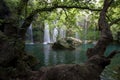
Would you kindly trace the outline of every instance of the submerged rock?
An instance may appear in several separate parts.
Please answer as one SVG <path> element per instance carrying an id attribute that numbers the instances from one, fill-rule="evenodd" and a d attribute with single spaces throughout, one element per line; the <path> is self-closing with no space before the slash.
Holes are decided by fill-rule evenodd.
<path id="1" fill-rule="evenodd" d="M 82 41 L 78 39 L 72 37 L 68 37 L 66 38 L 62 38 L 55 42 L 52 46 L 53 49 L 74 49 L 81 44 L 82 44 Z"/>

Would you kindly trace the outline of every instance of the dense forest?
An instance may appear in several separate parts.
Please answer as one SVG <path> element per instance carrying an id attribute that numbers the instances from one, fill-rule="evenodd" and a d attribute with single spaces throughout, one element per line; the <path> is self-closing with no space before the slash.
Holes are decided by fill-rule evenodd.
<path id="1" fill-rule="evenodd" d="M 120 44 L 120 8 L 120 1 L 118 0 L 1 0 L 0 3 L 0 80 L 100 80 L 100 74 L 102 73 L 106 66 L 110 65 L 111 59 L 118 53 L 120 53 L 120 51 L 117 50 L 110 52 L 108 56 L 104 56 L 105 51 L 109 44 L 114 42 L 118 44 Z M 87 52 L 86 50 L 86 55 L 88 58 L 84 65 L 77 64 L 71 65 L 73 64 L 60 65 L 48 68 L 40 68 L 40 70 L 34 71 L 33 68 L 35 65 L 39 63 L 39 61 L 33 56 L 26 53 L 25 48 L 26 38 L 26 34 L 28 27 L 32 24 L 34 25 L 33 30 L 35 31 L 33 35 L 35 36 L 36 41 L 42 42 L 42 39 L 44 31 L 44 23 L 46 23 L 50 25 L 50 27 L 51 31 L 56 25 L 58 28 L 64 28 L 68 30 L 67 35 L 69 36 L 73 36 L 77 31 L 81 37 L 81 40 L 85 36 L 87 36 L 87 39 L 97 40 L 97 42 L 93 48 L 88 48 Z M 84 22 L 85 22 L 90 25 L 86 29 L 90 31 L 84 35 L 83 36 L 82 31 L 84 31 Z M 94 39 L 93 36 L 97 36 Z"/>

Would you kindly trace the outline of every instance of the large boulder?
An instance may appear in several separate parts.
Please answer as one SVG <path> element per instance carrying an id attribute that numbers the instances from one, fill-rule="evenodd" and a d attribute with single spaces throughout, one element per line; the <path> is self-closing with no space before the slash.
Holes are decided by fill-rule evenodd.
<path id="1" fill-rule="evenodd" d="M 54 43 L 53 42 L 52 48 L 55 49 L 74 49 L 81 44 L 82 44 L 82 41 L 78 39 L 72 37 L 68 37 L 66 38 L 62 38 L 57 41 Z"/>

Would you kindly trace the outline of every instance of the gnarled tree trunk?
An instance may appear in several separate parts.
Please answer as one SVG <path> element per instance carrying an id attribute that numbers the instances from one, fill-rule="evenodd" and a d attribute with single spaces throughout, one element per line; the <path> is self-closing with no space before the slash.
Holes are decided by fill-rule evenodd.
<path id="1" fill-rule="evenodd" d="M 104 55 L 104 53 L 107 47 L 112 41 L 113 39 L 112 34 L 110 30 L 110 27 L 106 19 L 106 14 L 108 9 L 110 5 L 113 0 L 104 0 L 104 3 L 102 11 L 101 10 L 100 15 L 98 23 L 99 29 L 101 32 L 100 38 L 97 43 L 94 47 L 95 48 L 92 48 L 88 49 L 87 53 L 88 57 L 90 57 L 96 54 L 100 55 Z"/>

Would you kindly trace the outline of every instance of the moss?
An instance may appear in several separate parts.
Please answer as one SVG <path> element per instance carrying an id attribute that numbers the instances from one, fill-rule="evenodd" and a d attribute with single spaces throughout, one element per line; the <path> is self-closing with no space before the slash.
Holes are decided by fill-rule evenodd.
<path id="1" fill-rule="evenodd" d="M 24 60 L 28 66 L 32 67 L 31 68 L 35 66 L 35 65 L 39 63 L 40 62 L 36 59 L 38 58 L 36 58 L 31 55 L 27 55 L 24 59 Z"/>
<path id="2" fill-rule="evenodd" d="M 0 31 L 0 42 L 4 41 L 4 42 L 8 40 L 8 37 L 6 36 Z"/>
<path id="3" fill-rule="evenodd" d="M 116 80 L 120 80 L 120 64 L 118 67 L 117 65 L 114 69 L 114 71 L 113 78 L 115 78 Z"/>
<path id="4" fill-rule="evenodd" d="M 60 39 L 52 45 L 53 50 L 54 49 L 59 49 L 57 50 L 62 49 L 66 49 L 73 50 L 82 43 L 82 41 L 78 39 L 72 37 L 68 37 L 66 38 L 62 38 Z"/>
<path id="5" fill-rule="evenodd" d="M 0 80 L 16 80 L 17 78 L 19 79 L 20 77 L 20 80 L 29 80 L 24 78 L 26 78 L 31 75 L 30 71 L 32 71 L 32 69 L 38 62 L 38 60 L 34 57 L 31 55 L 26 54 L 25 50 L 24 52 L 25 46 L 25 42 L 21 40 L 17 39 L 14 37 L 10 38 L 9 36 L 9 38 L 0 31 L 0 54 L 1 52 L 0 59 Z"/>
<path id="6" fill-rule="evenodd" d="M 9 80 L 14 77 L 17 77 L 18 75 L 17 69 L 12 67 L 0 67 L 0 80 Z"/>

